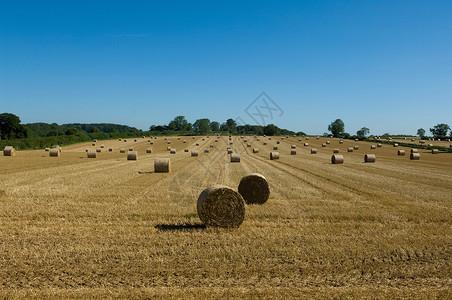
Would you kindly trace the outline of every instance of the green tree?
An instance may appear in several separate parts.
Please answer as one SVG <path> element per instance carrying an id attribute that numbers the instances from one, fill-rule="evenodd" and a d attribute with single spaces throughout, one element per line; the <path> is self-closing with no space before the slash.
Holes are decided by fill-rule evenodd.
<path id="1" fill-rule="evenodd" d="M 328 130 L 332 133 L 334 137 L 339 137 L 344 131 L 344 127 L 345 127 L 344 123 L 341 119 L 337 119 L 331 123 L 328 127 Z"/>
<path id="2" fill-rule="evenodd" d="M 264 134 L 270 136 L 278 135 L 280 134 L 280 130 L 276 125 L 272 124 L 268 124 L 268 125 L 264 127 Z"/>
<path id="3" fill-rule="evenodd" d="M 370 133 L 370 129 L 366 127 L 362 127 L 361 129 L 357 131 L 357 136 L 361 138 L 363 138 Z"/>
<path id="4" fill-rule="evenodd" d="M 448 124 L 445 124 L 441 123 L 443 124 L 438 124 L 432 128 L 430 128 L 430 132 L 436 137 L 443 137 L 447 136 L 447 132 L 451 129 L 450 128 Z"/>
<path id="5" fill-rule="evenodd" d="M 74 128 L 68 128 L 67 130 L 66 128 L 65 135 L 75 135 L 79 133 L 78 129 Z"/>
<path id="6" fill-rule="evenodd" d="M 22 125 L 20 123 L 21 121 L 19 117 L 13 114 L 7 113 L 4 113 L 0 114 L 0 135 L 1 139 L 25 138 L 28 136 L 28 132 L 26 128 Z"/>
<path id="7" fill-rule="evenodd" d="M 237 132 L 237 125 L 236 121 L 230 118 L 226 120 L 226 122 L 221 125 L 220 130 L 222 131 L 226 131 L 230 133 L 231 134 L 233 134 Z"/>
<path id="8" fill-rule="evenodd" d="M 210 123 L 210 130 L 215 132 L 220 130 L 220 123 L 215 121 L 214 121 Z"/>
<path id="9" fill-rule="evenodd" d="M 170 130 L 179 131 L 187 131 L 188 123 L 184 116 L 177 116 L 170 122 L 168 126 Z"/>
<path id="10" fill-rule="evenodd" d="M 423 137 L 425 136 L 426 131 L 422 128 L 421 128 L 417 130 L 417 135 L 422 138 Z"/>
<path id="11" fill-rule="evenodd" d="M 194 131 L 198 134 L 206 134 L 210 132 L 210 120 L 206 118 L 202 119 L 197 119 L 193 125 L 193 127 Z"/>

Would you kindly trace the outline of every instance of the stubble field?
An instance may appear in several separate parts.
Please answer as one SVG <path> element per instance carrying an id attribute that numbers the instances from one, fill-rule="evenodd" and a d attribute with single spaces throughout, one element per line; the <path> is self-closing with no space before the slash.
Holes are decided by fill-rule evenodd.
<path id="1" fill-rule="evenodd" d="M 64 147 L 60 157 L 54 158 L 44 151 L 20 151 L 13 157 L 0 156 L 0 297 L 120 298 L 295 298 L 306 297 L 329 298 L 452 298 L 452 154 L 420 150 L 421 160 L 409 160 L 409 148 L 386 146 L 370 150 L 371 143 L 324 138 L 298 141 L 298 138 L 260 137 L 260 141 L 253 137 L 232 137 L 232 149 L 241 154 L 241 163 L 230 163 L 226 148 L 229 144 L 228 138 L 202 137 L 167 137 L 178 153 L 169 155 L 167 140 L 160 136 L 150 145 L 147 138 L 127 141 L 98 141 L 95 147 L 88 143 Z M 254 171 L 263 174 L 269 181 L 271 193 L 269 201 L 261 206 L 247 206 L 244 224 L 238 229 L 204 228 L 196 214 L 196 201 L 202 190 L 213 184 L 223 184 L 236 189 L 242 177 Z M 154 173 L 153 161 L 157 157 L 171 158 L 172 173 Z M 119 153 L 121 147 L 138 150 L 138 161 L 127 161 L 126 154 Z M 332 165 L 330 159 L 336 147 L 345 158 L 344 165 Z M 98 148 L 102 143 L 105 147 L 96 159 L 87 159 L 86 148 Z M 269 155 L 279 139 L 280 159 L 271 161 Z M 365 153 L 376 153 L 376 163 L 363 163 Z M 199 150 L 199 157 L 191 157 L 185 149 Z M 297 145 L 297 155 L 290 155 L 290 146 Z M 348 154 L 347 148 L 359 145 L 360 149 Z M 406 149 L 406 156 L 397 156 L 398 149 Z M 311 155 L 310 148 L 316 148 L 319 154 Z M 153 147 L 153 154 L 145 154 L 148 147 Z M 252 154 L 252 148 L 259 148 L 260 153 Z M 332 142 L 326 147 L 321 146 L 328 140 Z"/>

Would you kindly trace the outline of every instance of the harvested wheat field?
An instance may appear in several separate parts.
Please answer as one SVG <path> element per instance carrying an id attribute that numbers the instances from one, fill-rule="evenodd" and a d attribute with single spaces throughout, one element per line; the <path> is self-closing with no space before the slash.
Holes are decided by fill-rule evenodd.
<path id="1" fill-rule="evenodd" d="M 96 158 L 87 159 L 86 148 L 94 149 L 90 143 L 65 146 L 59 157 L 50 157 L 46 151 L 17 151 L 15 157 L 0 156 L 0 269 L 0 297 L 109 298 L 276 298 L 451 298 L 452 291 L 452 153 L 431 154 L 429 150 L 419 149 L 420 160 L 410 160 L 409 155 L 399 157 L 396 150 L 405 149 L 408 154 L 411 149 L 383 144 L 382 148 L 370 149 L 370 143 L 329 138 L 309 139 L 310 146 L 319 150 L 315 156 L 310 154 L 311 147 L 303 147 L 304 142 L 293 136 L 280 141 L 278 160 L 270 160 L 273 143 L 267 145 L 253 137 L 232 137 L 232 150 L 241 155 L 240 163 L 231 163 L 226 150 L 230 141 L 222 136 L 208 154 L 203 152 L 217 137 L 187 139 L 185 143 L 175 137 L 153 139 L 152 153 L 145 153 L 150 143 L 145 139 L 101 142 L 113 151 L 98 152 Z M 206 228 L 197 216 L 197 200 L 203 189 L 218 184 L 237 189 L 241 179 L 251 173 L 260 173 L 268 180 L 271 195 L 264 205 L 247 205 L 244 220 L 239 228 Z M 171 172 L 154 173 L 154 161 L 157 157 L 171 159 Z M 344 164 L 331 164 L 332 149 L 339 149 L 344 158 Z M 127 161 L 127 153 L 120 153 L 119 148 L 130 148 L 138 152 L 139 160 Z M 174 148 L 198 151 L 198 158 L 183 151 L 170 155 L 166 141 Z M 363 163 L 364 154 L 376 154 L 376 163 Z M 291 144 L 297 146 L 297 155 L 290 155 Z M 359 149 L 348 154 L 347 149 L 357 145 Z M 247 142 L 260 149 L 256 154 Z M 328 139 L 331 143 L 321 148 Z"/>

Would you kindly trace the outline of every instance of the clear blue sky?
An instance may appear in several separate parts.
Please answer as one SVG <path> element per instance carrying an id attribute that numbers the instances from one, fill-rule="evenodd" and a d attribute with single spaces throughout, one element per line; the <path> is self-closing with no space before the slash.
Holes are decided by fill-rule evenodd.
<path id="1" fill-rule="evenodd" d="M 452 123 L 452 1 L 144 1 L 14 1 L 0 0 L 0 112 L 16 113 L 24 123 L 34 122 L 81 123 L 109 122 L 129 125 L 146 130 L 152 124 L 167 124 L 174 116 L 183 115 L 191 122 L 204 117 L 223 122 L 228 118 L 240 117 L 247 123 L 255 123 L 245 111 L 250 104 L 260 107 L 263 99 L 251 104 L 262 91 L 266 92 L 280 109 L 264 120 L 283 128 L 315 134 L 326 132 L 328 124 L 339 117 L 345 122 L 347 132 L 354 133 L 363 126 L 370 128 L 371 134 L 400 133 L 415 134 L 419 127 L 427 129 L 439 123 Z"/>

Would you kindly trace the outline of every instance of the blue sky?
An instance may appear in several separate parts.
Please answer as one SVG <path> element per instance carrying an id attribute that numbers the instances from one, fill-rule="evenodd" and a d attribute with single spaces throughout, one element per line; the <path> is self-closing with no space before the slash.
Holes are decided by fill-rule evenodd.
<path id="1" fill-rule="evenodd" d="M 183 115 L 191 122 L 204 117 L 223 122 L 228 118 L 240 118 L 247 123 L 255 123 L 245 110 L 264 91 L 281 110 L 263 120 L 283 128 L 315 134 L 326 132 L 328 124 L 337 118 L 344 120 L 346 132 L 354 133 L 363 126 L 370 128 L 371 134 L 396 133 L 416 134 L 418 127 L 427 129 L 439 123 L 452 124 L 452 1 L 141 1 L 0 1 L 0 112 L 16 113 L 24 122 L 88 123 L 107 122 L 130 125 L 145 130 L 152 124 L 167 124 L 174 116 Z M 262 106 L 259 98 L 252 108 Z"/>

